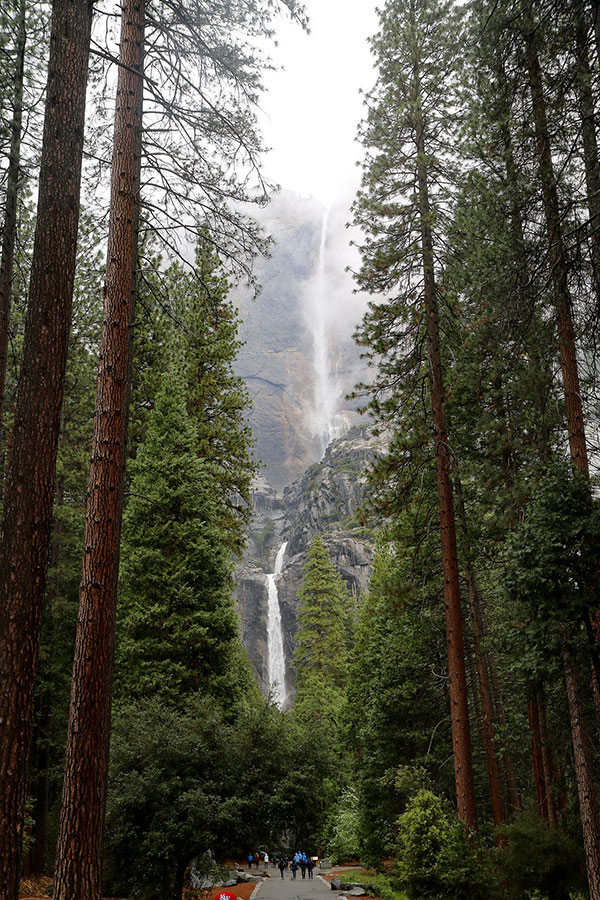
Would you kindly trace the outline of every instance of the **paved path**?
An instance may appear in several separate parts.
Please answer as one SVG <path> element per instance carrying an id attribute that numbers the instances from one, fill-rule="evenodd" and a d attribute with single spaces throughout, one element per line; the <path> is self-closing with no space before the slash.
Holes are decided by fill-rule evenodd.
<path id="1" fill-rule="evenodd" d="M 328 883 L 318 877 L 317 871 L 313 871 L 313 879 L 302 879 L 300 870 L 298 870 L 296 879 L 292 879 L 290 870 L 284 871 L 284 879 L 281 879 L 279 869 L 270 867 L 269 871 L 270 877 L 258 886 L 258 890 L 252 894 L 253 900 L 331 900 L 339 895 L 332 891 Z"/>

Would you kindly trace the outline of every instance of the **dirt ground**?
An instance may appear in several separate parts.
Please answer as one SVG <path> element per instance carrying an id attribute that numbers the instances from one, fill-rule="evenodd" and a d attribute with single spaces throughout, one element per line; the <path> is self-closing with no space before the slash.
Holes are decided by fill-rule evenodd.
<path id="1" fill-rule="evenodd" d="M 224 890 L 229 890 L 242 900 L 249 900 L 257 883 L 241 883 L 232 888 L 214 887 L 203 891 L 193 890 L 184 893 L 188 895 L 189 900 L 214 900 Z M 43 876 L 38 878 L 23 880 L 20 885 L 19 900 L 48 900 L 48 894 L 44 892 L 52 887 L 52 878 Z M 262 869 L 254 870 L 258 874 L 262 873 Z M 114 900 L 114 898 L 103 898 L 103 900 Z M 230 866 L 235 869 L 235 862 Z"/>

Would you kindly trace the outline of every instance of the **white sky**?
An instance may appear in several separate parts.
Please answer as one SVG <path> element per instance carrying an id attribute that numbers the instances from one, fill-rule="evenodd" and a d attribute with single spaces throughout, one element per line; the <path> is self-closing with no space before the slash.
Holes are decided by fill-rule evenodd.
<path id="1" fill-rule="evenodd" d="M 368 90 L 375 79 L 366 39 L 378 29 L 374 0 L 304 0 L 310 20 L 310 34 L 305 34 L 298 25 L 280 19 L 276 24 L 278 45 L 271 54 L 275 64 L 285 69 L 267 73 L 265 80 L 266 90 L 261 103 L 264 116 L 260 122 L 266 146 L 273 148 L 264 159 L 264 173 L 283 187 L 303 195 L 312 195 L 329 207 L 342 186 L 357 179 L 355 161 L 361 157 L 361 147 L 355 140 L 357 126 L 364 113 L 359 89 Z"/>

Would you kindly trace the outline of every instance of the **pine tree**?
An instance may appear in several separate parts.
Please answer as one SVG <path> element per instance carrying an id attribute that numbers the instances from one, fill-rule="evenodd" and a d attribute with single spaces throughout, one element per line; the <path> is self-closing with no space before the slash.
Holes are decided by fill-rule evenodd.
<path id="1" fill-rule="evenodd" d="M 33 694 L 51 529 L 57 446 L 71 312 L 76 250 L 88 61 L 93 0 L 75 4 L 54 0 L 35 241 L 32 263 L 25 343 L 15 413 L 11 453 L 7 475 L 0 553 L 0 592 L 4 600 L 0 612 L 0 715 L 4 733 L 0 748 L 0 897 L 4 900 L 16 900 L 20 870 L 20 848 L 33 709 Z"/>
<path id="2" fill-rule="evenodd" d="M 203 231 L 198 241 L 194 277 L 185 279 L 181 314 L 184 325 L 184 350 L 186 370 L 188 410 L 196 423 L 198 438 L 198 454 L 212 470 L 221 507 L 225 537 L 231 548 L 239 552 L 245 540 L 245 529 L 251 512 L 250 489 L 259 467 L 251 452 L 253 440 L 247 417 L 250 404 L 250 398 L 243 379 L 234 373 L 233 366 L 241 345 L 238 338 L 239 322 L 238 312 L 228 297 L 230 286 L 219 259 L 210 243 L 208 232 Z"/>
<path id="3" fill-rule="evenodd" d="M 155 401 L 161 373 L 168 364 L 173 343 L 180 348 L 187 406 L 198 435 L 197 453 L 211 469 L 215 482 L 215 500 L 220 504 L 224 538 L 234 552 L 239 552 L 244 541 L 245 527 L 251 511 L 250 486 L 259 468 L 251 452 L 253 440 L 247 417 L 250 401 L 243 379 L 235 374 L 233 366 L 240 347 L 238 313 L 228 297 L 230 286 L 225 270 L 214 249 L 207 232 L 203 231 L 198 241 L 194 268 L 189 268 L 176 261 L 161 272 L 158 259 L 153 273 L 148 273 L 140 286 L 139 307 L 139 325 L 136 330 L 134 379 L 133 384 L 131 453 L 135 456 L 136 448 L 144 432 L 146 419 Z"/>
<path id="4" fill-rule="evenodd" d="M 448 206 L 447 186 L 454 178 L 449 142 L 458 109 L 456 31 L 461 26 L 451 3 L 390 0 L 380 12 L 381 30 L 371 41 L 379 72 L 377 83 L 367 98 L 368 114 L 360 136 L 367 150 L 362 187 L 355 205 L 355 222 L 367 233 L 362 245 L 362 266 L 356 280 L 366 291 L 392 294 L 385 303 L 371 305 L 358 338 L 380 370 L 370 388 L 370 407 L 381 423 L 392 424 L 407 395 L 419 400 L 422 381 L 428 378 L 433 444 L 430 452 L 436 467 L 447 635 L 451 714 L 458 814 L 471 827 L 476 827 L 476 817 L 469 722 L 454 508 L 450 471 L 451 452 L 446 419 L 446 400 L 443 377 L 439 302 L 444 290 L 440 282 L 438 240 L 444 232 L 444 212 Z M 424 344 L 427 348 L 426 368 L 422 356 Z"/>
<path id="5" fill-rule="evenodd" d="M 165 376 L 163 386 L 147 421 L 145 438 L 132 465 L 131 496 L 124 519 L 123 564 L 117 668 L 117 693 L 121 703 L 155 695 L 171 707 L 185 707 L 191 695 L 198 691 L 232 702 L 230 683 L 231 646 L 237 634 L 232 599 L 231 566 L 220 520 L 218 493 L 209 465 L 198 457 L 196 432 L 186 410 L 184 385 L 181 376 Z"/>
<path id="6" fill-rule="evenodd" d="M 328 550 L 317 534 L 310 545 L 302 586 L 298 594 L 299 606 L 294 663 L 296 671 L 296 691 L 294 708 L 298 716 L 303 719 L 326 717 L 336 722 L 343 706 L 347 672 L 346 624 L 348 615 L 350 598 L 347 588 L 331 563 Z"/>

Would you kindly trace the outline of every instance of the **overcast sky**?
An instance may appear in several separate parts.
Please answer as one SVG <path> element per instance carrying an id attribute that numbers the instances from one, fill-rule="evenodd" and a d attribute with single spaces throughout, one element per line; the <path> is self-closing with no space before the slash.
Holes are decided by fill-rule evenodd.
<path id="1" fill-rule="evenodd" d="M 368 90 L 375 78 L 366 38 L 378 29 L 374 0 L 304 0 L 310 19 L 310 34 L 306 34 L 297 26 L 281 20 L 277 24 L 278 45 L 272 52 L 274 62 L 285 69 L 268 73 L 265 81 L 267 90 L 262 99 L 263 116 L 261 124 L 266 145 L 272 148 L 264 161 L 265 174 L 285 188 L 316 197 L 329 207 L 340 189 L 357 177 L 355 163 L 362 153 L 355 140 L 357 124 L 362 117 L 362 100 L 359 89 Z"/>

